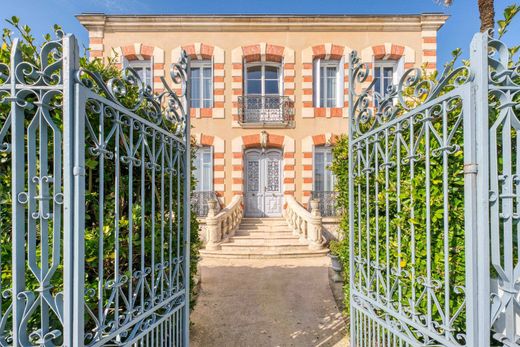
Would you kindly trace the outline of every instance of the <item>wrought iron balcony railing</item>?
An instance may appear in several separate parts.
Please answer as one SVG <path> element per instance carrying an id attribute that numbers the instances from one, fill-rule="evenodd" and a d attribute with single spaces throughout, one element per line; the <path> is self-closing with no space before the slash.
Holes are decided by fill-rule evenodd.
<path id="1" fill-rule="evenodd" d="M 312 191 L 311 195 L 311 199 L 319 199 L 319 206 L 320 212 L 323 217 L 331 217 L 340 216 L 342 211 L 341 207 L 337 205 L 338 192 L 334 191 Z M 310 212 L 310 203 L 308 209 Z"/>
<path id="2" fill-rule="evenodd" d="M 198 217 L 206 217 L 208 213 L 208 201 L 211 199 L 218 200 L 215 192 L 211 191 L 193 191 L 191 201 L 192 209 L 196 211 Z M 217 212 L 220 212 L 220 204 L 217 203 Z"/>
<path id="3" fill-rule="evenodd" d="M 263 124 L 282 125 L 289 126 L 294 120 L 294 103 L 289 96 L 267 95 L 248 95 L 239 97 L 239 109 L 240 123 L 245 124 Z"/>

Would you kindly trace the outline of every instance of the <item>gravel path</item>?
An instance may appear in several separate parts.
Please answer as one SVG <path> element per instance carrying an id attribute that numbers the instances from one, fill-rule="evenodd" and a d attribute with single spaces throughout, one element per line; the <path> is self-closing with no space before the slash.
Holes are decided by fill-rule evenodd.
<path id="1" fill-rule="evenodd" d="M 327 257 L 297 259 L 203 259 L 200 264 L 202 286 L 196 307 L 192 314 L 191 345 L 197 347 L 217 347 L 308 346 L 348 346 L 348 340 L 345 334 L 345 324 L 335 303 L 328 283 L 327 270 L 330 262 Z"/>

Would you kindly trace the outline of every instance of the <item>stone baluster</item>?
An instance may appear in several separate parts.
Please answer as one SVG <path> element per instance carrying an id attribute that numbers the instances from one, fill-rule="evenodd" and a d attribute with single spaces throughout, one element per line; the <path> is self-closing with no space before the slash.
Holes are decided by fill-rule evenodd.
<path id="1" fill-rule="evenodd" d="M 220 250 L 221 234 L 221 227 L 220 222 L 218 218 L 216 218 L 216 214 L 217 200 L 211 198 L 208 202 L 208 214 L 206 218 L 207 236 L 207 240 L 206 249 L 211 250 Z"/>
<path id="2" fill-rule="evenodd" d="M 309 222 L 307 226 L 307 238 L 309 242 L 309 248 L 315 250 L 323 248 L 322 239 L 322 218 L 321 213 L 319 209 L 319 199 L 314 199 L 310 201 L 311 209 L 311 217 Z"/>

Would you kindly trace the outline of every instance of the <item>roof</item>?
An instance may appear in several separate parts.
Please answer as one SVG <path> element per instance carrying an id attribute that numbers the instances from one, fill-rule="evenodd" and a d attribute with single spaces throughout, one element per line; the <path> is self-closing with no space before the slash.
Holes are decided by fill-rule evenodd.
<path id="1" fill-rule="evenodd" d="M 86 13 L 75 16 L 87 30 L 120 31 L 253 31 L 408 31 L 439 30 L 449 17 L 442 13 L 402 14 L 313 14 L 303 15 L 281 14 L 221 14 L 217 15 L 201 14 L 109 15 L 102 13 Z"/>

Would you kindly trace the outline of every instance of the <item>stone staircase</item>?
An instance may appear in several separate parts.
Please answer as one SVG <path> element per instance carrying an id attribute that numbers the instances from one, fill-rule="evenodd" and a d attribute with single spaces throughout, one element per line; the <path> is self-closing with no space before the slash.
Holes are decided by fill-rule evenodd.
<path id="1" fill-rule="evenodd" d="M 243 218 L 235 235 L 231 236 L 227 242 L 221 243 L 219 250 L 208 250 L 204 249 L 200 251 L 201 256 L 207 258 L 282 258 L 315 257 L 322 256 L 327 253 L 328 249 L 311 250 L 305 241 L 300 241 L 298 236 L 294 236 L 286 221 L 282 218 Z"/>

